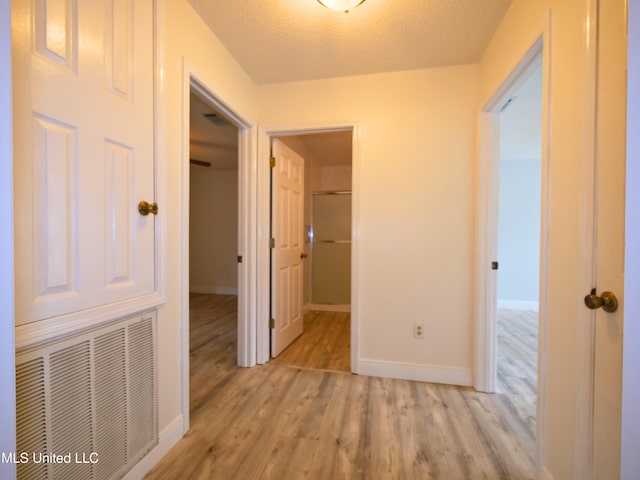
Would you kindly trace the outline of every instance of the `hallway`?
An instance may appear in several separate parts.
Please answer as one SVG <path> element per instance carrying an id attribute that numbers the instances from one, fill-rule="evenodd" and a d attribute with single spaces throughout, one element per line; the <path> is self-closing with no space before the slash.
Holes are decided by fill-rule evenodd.
<path id="1" fill-rule="evenodd" d="M 241 479 L 292 478 L 331 479 L 382 478 L 464 480 L 489 478 L 532 479 L 534 474 L 534 444 L 529 426 L 517 413 L 512 396 L 507 394 L 485 395 L 466 388 L 282 366 L 273 363 L 248 369 L 235 367 L 235 296 L 192 295 L 191 430 L 145 478 L 152 479 Z"/>

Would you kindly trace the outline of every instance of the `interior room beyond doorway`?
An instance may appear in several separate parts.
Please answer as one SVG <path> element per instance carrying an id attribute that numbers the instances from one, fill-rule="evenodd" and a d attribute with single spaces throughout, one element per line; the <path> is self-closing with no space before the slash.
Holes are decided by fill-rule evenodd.
<path id="1" fill-rule="evenodd" d="M 344 131 L 282 136 L 277 138 L 303 158 L 305 167 L 304 190 L 303 275 L 302 298 L 304 316 L 303 333 L 276 358 L 269 363 L 307 368 L 350 372 L 350 349 L 351 255 L 352 131 Z"/>
<path id="2" fill-rule="evenodd" d="M 202 401 L 202 387 L 206 382 L 212 368 L 227 368 L 237 363 L 238 279 L 238 128 L 207 102 L 192 91 L 190 98 L 190 137 L 189 260 L 189 302 L 190 400 L 191 410 L 197 409 Z"/>

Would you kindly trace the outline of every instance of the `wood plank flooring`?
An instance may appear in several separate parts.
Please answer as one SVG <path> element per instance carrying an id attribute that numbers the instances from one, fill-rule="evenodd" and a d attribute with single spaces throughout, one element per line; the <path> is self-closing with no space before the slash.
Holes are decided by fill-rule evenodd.
<path id="1" fill-rule="evenodd" d="M 534 442 L 530 424 L 520 416 L 511 394 L 480 395 L 471 389 L 408 381 L 370 377 L 270 364 L 248 369 L 235 367 L 235 337 L 225 327 L 219 335 L 198 314 L 192 314 L 192 327 L 198 332 L 192 335 L 191 430 L 148 475 L 148 479 L 403 479 L 534 479 Z M 217 307 L 194 295 L 193 303 L 215 312 Z M 222 298 L 225 312 L 235 300 Z M 206 361 L 209 348 L 215 361 Z M 227 323 L 235 325 L 225 313 Z M 217 348 L 207 345 L 218 341 Z"/>
<path id="2" fill-rule="evenodd" d="M 303 333 L 276 358 L 271 360 L 269 364 L 321 370 L 350 372 L 350 313 L 309 311 L 304 317 Z"/>
<path id="3" fill-rule="evenodd" d="M 529 310 L 498 309 L 497 314 L 498 350 L 497 391 L 502 394 L 509 395 L 514 406 L 518 409 L 520 417 L 526 421 L 531 432 L 535 432 L 536 405 L 537 395 L 538 329 L 538 312 Z"/>

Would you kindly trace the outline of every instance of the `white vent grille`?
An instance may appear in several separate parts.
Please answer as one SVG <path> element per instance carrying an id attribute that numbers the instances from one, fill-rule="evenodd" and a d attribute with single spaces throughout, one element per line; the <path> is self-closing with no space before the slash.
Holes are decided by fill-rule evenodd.
<path id="1" fill-rule="evenodd" d="M 157 429 L 155 319 L 155 313 L 125 320 L 82 335 L 69 338 L 18 355 L 16 373 L 17 403 L 17 455 L 26 454 L 27 461 L 17 465 L 19 479 L 105 480 L 122 477 L 157 441 Z M 52 461 L 44 455 L 65 455 L 64 461 Z"/>
<path id="2" fill-rule="evenodd" d="M 45 375 L 44 362 L 42 358 L 38 358 L 31 361 L 18 365 L 16 369 L 16 382 L 17 386 L 16 399 L 16 419 L 21 431 L 17 436 L 17 452 L 48 452 L 47 444 L 45 402 Z M 19 465 L 18 469 L 22 478 L 38 480 L 47 478 L 47 466 L 30 461 Z"/>
<path id="3" fill-rule="evenodd" d="M 88 340 L 81 343 L 51 354 L 49 358 L 51 411 L 51 452 L 58 454 L 72 453 L 74 462 L 76 452 L 90 454 L 93 450 L 92 433 L 91 368 L 90 343 Z M 52 463 L 53 471 L 53 478 L 80 480 L 91 478 L 91 464 L 77 464 L 71 463 Z"/>

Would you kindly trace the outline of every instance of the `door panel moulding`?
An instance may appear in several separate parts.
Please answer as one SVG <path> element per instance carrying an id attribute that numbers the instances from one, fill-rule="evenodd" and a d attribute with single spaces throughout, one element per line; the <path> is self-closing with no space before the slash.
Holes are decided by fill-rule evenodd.
<path id="1" fill-rule="evenodd" d="M 352 224 L 351 291 L 351 373 L 359 373 L 359 314 L 360 310 L 359 297 L 359 202 L 360 180 L 359 137 L 357 122 L 328 122 L 323 124 L 283 126 L 258 126 L 257 165 L 257 251 L 256 255 L 257 279 L 257 299 L 256 312 L 257 328 L 256 332 L 257 346 L 257 364 L 265 364 L 270 359 L 269 344 L 270 335 L 269 328 L 270 284 L 269 266 L 270 254 L 269 244 L 270 234 L 270 169 L 269 162 L 272 138 L 291 135 L 331 133 L 338 131 L 352 131 Z"/>
<path id="2" fill-rule="evenodd" d="M 136 293 L 134 289 L 130 290 L 131 294 L 113 295 L 118 289 L 110 289 L 104 298 L 106 303 L 99 301 L 79 309 L 72 308 L 57 314 L 46 313 L 41 320 L 19 325 L 14 329 L 16 352 L 47 343 L 52 340 L 87 331 L 115 320 L 154 308 L 166 304 L 166 246 L 166 218 L 163 214 L 154 217 L 153 238 L 153 253 L 154 275 L 149 280 L 149 291 L 140 290 Z M 166 204 L 166 191 L 164 179 L 166 178 L 166 155 L 162 143 L 166 113 L 164 90 L 164 81 L 161 73 L 164 69 L 164 52 L 165 48 L 164 21 L 167 0 L 154 0 L 148 3 L 151 9 L 153 29 L 152 34 L 153 64 L 150 70 L 153 84 L 153 94 L 151 99 L 153 111 L 152 127 L 154 136 L 150 152 L 153 158 L 153 180 L 152 187 L 153 201 L 162 206 Z M 71 248 L 77 255 L 78 248 Z M 136 283 L 135 278 L 130 278 L 132 283 Z M 109 145 L 120 145 L 118 141 Z M 97 293 L 100 297 L 105 294 Z M 126 281 L 120 285 L 127 285 Z M 78 211 L 72 215 L 77 216 Z"/>
<path id="3" fill-rule="evenodd" d="M 479 184 L 477 202 L 477 244 L 475 322 L 474 388 L 479 391 L 494 392 L 496 388 L 497 366 L 496 316 L 497 298 L 497 272 L 491 269 L 491 262 L 497 259 L 498 183 L 499 155 L 499 116 L 501 108 L 526 79 L 531 70 L 542 64 L 542 142 L 541 165 L 540 266 L 537 404 L 536 425 L 536 468 L 539 476 L 544 476 L 544 449 L 546 406 L 546 337 L 548 313 L 549 211 L 549 171 L 550 153 L 549 149 L 551 65 L 551 11 L 548 11 L 534 38 L 525 47 L 522 54 L 503 82 L 480 112 L 478 120 L 480 145 L 478 155 Z"/>
<path id="4" fill-rule="evenodd" d="M 181 373 L 182 413 L 184 420 L 184 434 L 189 428 L 189 223 L 190 205 L 189 106 L 190 93 L 195 93 L 230 121 L 238 130 L 238 255 L 242 256 L 243 261 L 238 264 L 238 320 L 237 343 L 238 365 L 244 367 L 256 366 L 256 287 L 256 229 L 255 170 L 253 163 L 253 143 L 251 138 L 252 126 L 245 115 L 239 113 L 223 98 L 216 94 L 215 83 L 202 74 L 187 59 L 183 57 L 183 75 L 181 181 L 181 270 L 180 274 L 181 306 Z"/>

